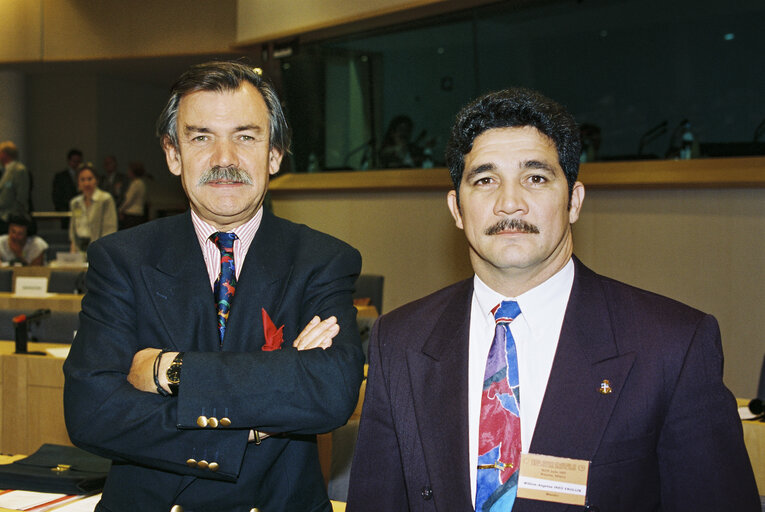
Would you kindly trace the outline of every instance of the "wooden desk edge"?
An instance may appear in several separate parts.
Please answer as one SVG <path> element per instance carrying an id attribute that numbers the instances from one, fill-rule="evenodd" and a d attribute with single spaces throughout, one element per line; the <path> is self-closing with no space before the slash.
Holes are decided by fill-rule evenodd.
<path id="1" fill-rule="evenodd" d="M 653 160 L 585 163 L 581 165 L 579 178 L 586 187 L 597 189 L 666 188 L 765 188 L 765 157 L 734 157 L 685 160 Z M 290 194 L 328 192 L 400 190 L 448 190 L 453 187 L 447 168 L 428 169 L 406 169 L 283 174 L 273 179 L 269 187 L 270 192 L 275 198 Z"/>

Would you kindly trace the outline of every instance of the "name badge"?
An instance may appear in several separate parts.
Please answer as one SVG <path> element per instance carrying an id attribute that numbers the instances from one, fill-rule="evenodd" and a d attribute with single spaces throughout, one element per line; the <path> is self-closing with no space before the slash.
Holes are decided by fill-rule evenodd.
<path id="1" fill-rule="evenodd" d="M 523 453 L 521 459 L 517 492 L 517 497 L 558 503 L 578 505 L 585 505 L 589 465 L 589 461 L 534 454 L 527 454 Z"/>

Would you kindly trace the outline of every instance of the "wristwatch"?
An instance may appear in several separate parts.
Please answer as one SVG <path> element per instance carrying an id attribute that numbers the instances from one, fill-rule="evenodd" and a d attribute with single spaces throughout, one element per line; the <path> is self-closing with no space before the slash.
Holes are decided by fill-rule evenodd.
<path id="1" fill-rule="evenodd" d="M 177 396 L 179 387 L 182 367 L 183 352 L 179 352 L 171 363 L 166 372 L 166 376 L 168 380 L 168 386 L 172 396 Z"/>

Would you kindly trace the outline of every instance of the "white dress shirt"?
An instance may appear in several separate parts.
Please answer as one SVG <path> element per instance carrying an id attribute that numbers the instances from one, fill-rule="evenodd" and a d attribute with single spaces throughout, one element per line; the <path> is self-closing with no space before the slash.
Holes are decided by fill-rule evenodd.
<path id="1" fill-rule="evenodd" d="M 562 269 L 543 283 L 517 297 L 504 297 L 474 276 L 474 291 L 471 308 L 469 343 L 469 450 L 472 499 L 475 504 L 479 427 L 482 391 L 486 363 L 494 335 L 495 325 L 492 309 L 503 300 L 516 300 L 522 313 L 509 325 L 516 346 L 519 370 L 522 452 L 528 453 L 529 448 L 546 388 L 574 278 L 574 265 L 571 259 Z"/>
<path id="2" fill-rule="evenodd" d="M 210 282 L 211 289 L 214 289 L 214 284 L 220 274 L 221 266 L 221 256 L 220 249 L 209 238 L 212 234 L 218 232 L 216 228 L 201 219 L 192 208 L 191 213 L 192 221 L 203 255 Z M 252 218 L 232 231 L 238 236 L 234 241 L 234 263 L 236 278 L 238 279 L 247 253 L 262 220 L 263 214 L 263 207 L 261 206 Z"/>

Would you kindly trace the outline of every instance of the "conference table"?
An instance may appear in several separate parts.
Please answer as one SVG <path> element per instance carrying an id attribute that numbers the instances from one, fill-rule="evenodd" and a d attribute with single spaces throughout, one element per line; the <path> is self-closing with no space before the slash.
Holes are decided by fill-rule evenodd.
<path id="1" fill-rule="evenodd" d="M 100 497 L 100 494 L 96 495 L 90 496 L 82 496 L 80 502 L 66 502 L 67 504 L 55 509 L 61 512 L 65 512 L 70 509 L 67 505 L 78 511 L 88 510 L 89 511 L 94 510 L 95 504 Z M 4 455 L 0 454 L 0 465 L 9 464 L 24 457 L 23 455 Z M 332 501 L 333 512 L 344 512 L 346 509 L 346 504 L 342 502 Z M 11 509 L 0 506 L 0 512 L 18 512 L 19 509 Z M 87 508 L 83 505 L 86 503 L 89 505 Z M 0 494 L 2 493 L 2 489 L 0 489 Z"/>
<path id="2" fill-rule="evenodd" d="M 45 443 L 71 445 L 64 423 L 63 400 L 63 390 L 64 380 L 62 369 L 64 358 L 50 355 L 36 355 L 14 354 L 15 344 L 11 341 L 0 341 L 0 452 L 5 454 L 32 453 Z M 29 351 L 44 352 L 48 349 L 65 347 L 67 345 L 31 342 L 27 344 Z"/>
<path id="3" fill-rule="evenodd" d="M 57 293 L 50 293 L 40 297 L 22 296 L 9 292 L 0 292 L 0 310 L 34 310 L 43 308 L 55 311 L 76 313 L 80 312 L 83 295 L 79 294 Z"/>
<path id="4" fill-rule="evenodd" d="M 758 489 L 761 496 L 765 496 L 765 422 L 756 420 L 742 420 L 744 439 L 746 446 L 755 475 Z M 748 405 L 749 399 L 738 399 L 738 403 L 739 407 L 744 407 Z"/>

